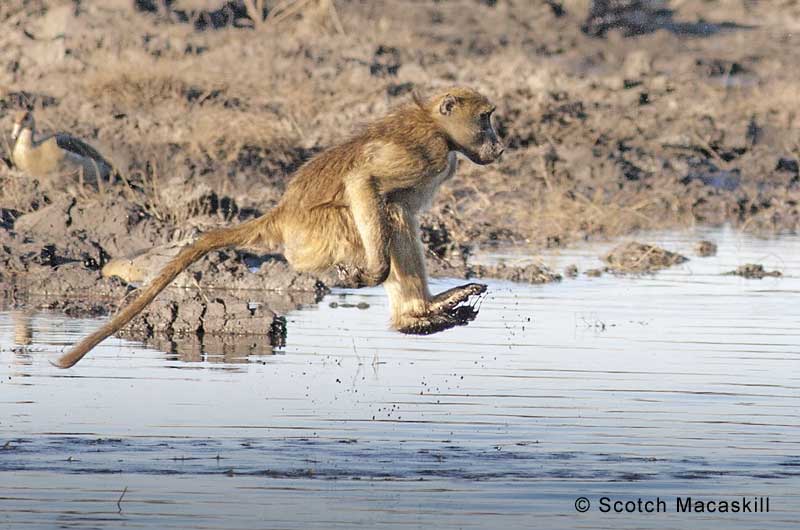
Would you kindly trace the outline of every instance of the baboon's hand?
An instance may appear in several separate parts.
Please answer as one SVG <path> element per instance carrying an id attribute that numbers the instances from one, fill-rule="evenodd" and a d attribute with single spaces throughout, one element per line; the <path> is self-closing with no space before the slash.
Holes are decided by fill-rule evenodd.
<path id="1" fill-rule="evenodd" d="M 382 263 L 370 270 L 363 270 L 359 269 L 361 273 L 361 279 L 364 286 L 370 287 L 379 285 L 385 282 L 388 277 L 390 268 L 388 260 L 384 263 Z"/>
<path id="2" fill-rule="evenodd" d="M 386 268 L 371 272 L 359 267 L 340 264 L 337 267 L 337 273 L 339 281 L 339 286 L 346 287 L 356 288 L 377 286 L 383 283 L 388 275 L 388 267 Z"/>

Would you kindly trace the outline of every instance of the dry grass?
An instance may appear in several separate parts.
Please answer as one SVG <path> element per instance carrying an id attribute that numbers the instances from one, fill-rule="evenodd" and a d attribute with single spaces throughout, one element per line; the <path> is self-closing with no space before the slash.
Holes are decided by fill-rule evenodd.
<path id="1" fill-rule="evenodd" d="M 251 105 L 251 99 L 235 96 L 242 90 L 232 90 L 226 83 L 211 83 L 206 75 L 195 75 L 145 59 L 134 67 L 125 69 L 106 69 L 86 78 L 84 86 L 88 96 L 105 107 L 111 114 L 124 113 L 134 120 L 148 124 L 148 131 L 127 130 L 126 142 L 149 146 L 167 143 L 182 146 L 188 157 L 207 157 L 215 162 L 230 163 L 236 160 L 242 148 L 248 146 L 270 146 L 274 151 L 290 150 L 302 140 L 303 131 L 290 114 L 277 112 L 273 107 Z"/>
<path id="2" fill-rule="evenodd" d="M 205 111 L 186 126 L 186 145 L 192 152 L 204 154 L 216 161 L 233 162 L 242 148 L 246 146 L 269 146 L 277 150 L 289 150 L 299 142 L 299 131 L 291 119 L 266 112 L 259 114 L 216 108 Z"/>
<path id="3" fill-rule="evenodd" d="M 581 193 L 568 186 L 561 185 L 543 194 L 533 208 L 529 226 L 534 226 L 549 237 L 571 240 L 598 237 L 612 237 L 640 230 L 680 226 L 685 226 L 693 222 L 690 207 L 669 191 L 658 191 L 659 186 L 655 185 L 653 190 L 638 192 L 630 190 L 607 191 L 598 189 L 592 193 Z"/>
<path id="4" fill-rule="evenodd" d="M 132 109 L 157 106 L 165 101 L 172 103 L 176 100 L 185 100 L 191 89 L 210 92 L 213 88 L 195 88 L 184 79 L 180 79 L 176 73 L 166 71 L 164 67 L 153 68 L 147 64 L 143 64 L 136 67 L 120 71 L 112 70 L 104 70 L 87 77 L 85 84 L 86 96 L 95 101 L 116 106 L 122 109 Z"/>
<path id="5" fill-rule="evenodd" d="M 342 23 L 335 5 L 334 0 L 277 0 L 273 5 L 269 6 L 269 12 L 265 18 L 261 15 L 264 11 L 266 4 L 265 0 L 243 0 L 249 16 L 253 21 L 256 29 L 267 27 L 274 30 L 288 20 L 299 15 L 320 27 L 325 27 L 329 22 L 333 27 L 340 35 L 345 33 Z"/>

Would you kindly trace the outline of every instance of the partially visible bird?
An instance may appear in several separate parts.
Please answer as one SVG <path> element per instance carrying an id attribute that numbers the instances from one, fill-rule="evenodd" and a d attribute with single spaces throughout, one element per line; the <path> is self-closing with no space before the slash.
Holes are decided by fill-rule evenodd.
<path id="1" fill-rule="evenodd" d="M 65 133 L 52 134 L 40 139 L 35 138 L 35 123 L 32 111 L 22 110 L 15 115 L 12 133 L 13 149 L 11 158 L 16 167 L 34 177 L 44 178 L 50 176 L 66 177 L 66 180 L 51 183 L 60 188 L 71 189 L 75 183 L 81 183 L 96 189 L 112 175 L 112 166 L 98 151 L 78 138 Z"/>

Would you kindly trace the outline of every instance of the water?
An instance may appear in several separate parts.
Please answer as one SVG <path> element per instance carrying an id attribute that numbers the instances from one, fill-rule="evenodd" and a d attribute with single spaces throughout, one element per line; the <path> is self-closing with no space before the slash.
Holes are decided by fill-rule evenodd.
<path id="1" fill-rule="evenodd" d="M 0 311 L 0 527 L 23 528 L 356 528 L 797 528 L 800 523 L 800 267 L 800 237 L 761 240 L 729 231 L 649 234 L 639 239 L 690 255 L 692 243 L 702 236 L 717 240 L 721 252 L 651 276 L 580 278 L 540 287 L 493 281 L 476 322 L 430 337 L 407 337 L 387 330 L 388 306 L 382 289 L 335 292 L 318 305 L 288 314 L 288 345 L 272 354 L 222 356 L 211 347 L 192 356 L 157 351 L 119 338 L 106 341 L 74 369 L 61 372 L 47 362 L 102 321 L 39 313 Z M 770 513 L 720 514 L 675 513 L 676 496 L 714 500 L 770 496 Z M 541 258 L 553 266 L 599 267 L 597 257 L 614 245 L 605 242 Z M 600 513 L 602 496 L 615 500 L 664 499 L 668 513 Z M 752 280 L 720 275 L 748 261 L 783 271 L 785 277 Z M 515 251 L 485 258 L 520 263 L 531 258 Z M 577 513 L 574 501 L 583 495 L 592 503 L 588 513 Z M 456 282 L 435 281 L 436 291 Z"/>

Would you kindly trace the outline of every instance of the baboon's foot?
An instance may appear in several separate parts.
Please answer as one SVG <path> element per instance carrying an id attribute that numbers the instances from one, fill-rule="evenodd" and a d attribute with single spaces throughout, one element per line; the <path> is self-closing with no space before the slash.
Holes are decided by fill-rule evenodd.
<path id="1" fill-rule="evenodd" d="M 470 283 L 449 289 L 435 296 L 430 305 L 429 311 L 432 313 L 442 313 L 451 311 L 460 304 L 466 301 L 472 296 L 477 296 L 486 292 L 487 288 L 486 284 Z"/>
<path id="2" fill-rule="evenodd" d="M 465 325 L 476 318 L 478 311 L 471 306 L 458 306 L 447 312 L 433 313 L 424 316 L 412 317 L 405 317 L 402 323 L 397 327 L 398 331 L 408 334 L 426 335 L 435 333 L 458 326 Z"/>

